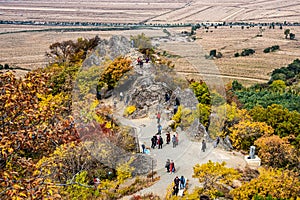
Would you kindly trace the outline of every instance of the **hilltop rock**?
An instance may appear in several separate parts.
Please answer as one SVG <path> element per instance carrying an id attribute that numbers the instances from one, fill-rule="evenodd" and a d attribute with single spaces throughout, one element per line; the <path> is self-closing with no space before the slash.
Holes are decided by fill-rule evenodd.
<path id="1" fill-rule="evenodd" d="M 87 68 L 95 65 L 98 66 L 100 65 L 108 58 L 112 60 L 119 56 L 123 56 L 127 55 L 130 51 L 130 49 L 131 49 L 129 40 L 126 37 L 122 36 L 115 36 L 117 35 L 113 36 L 108 40 L 104 39 L 100 39 L 100 41 L 95 50 L 83 63 L 83 68 Z"/>

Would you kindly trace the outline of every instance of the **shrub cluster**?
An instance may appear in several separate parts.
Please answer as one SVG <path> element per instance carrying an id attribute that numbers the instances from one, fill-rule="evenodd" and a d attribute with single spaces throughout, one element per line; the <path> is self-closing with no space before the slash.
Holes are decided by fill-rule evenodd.
<path id="1" fill-rule="evenodd" d="M 251 49 L 245 49 L 239 54 L 238 52 L 234 54 L 235 57 L 244 56 L 248 56 L 255 53 L 255 50 Z"/>
<path id="2" fill-rule="evenodd" d="M 273 52 L 277 50 L 279 50 L 279 45 L 275 45 L 271 47 L 265 48 L 263 52 L 266 53 Z"/>
<path id="3" fill-rule="evenodd" d="M 275 80 L 281 80 L 285 81 L 289 79 L 291 79 L 298 75 L 300 72 L 300 60 L 298 59 L 296 59 L 286 67 L 282 67 L 274 70 L 272 71 L 271 78 L 269 82 L 270 83 L 271 83 Z"/>

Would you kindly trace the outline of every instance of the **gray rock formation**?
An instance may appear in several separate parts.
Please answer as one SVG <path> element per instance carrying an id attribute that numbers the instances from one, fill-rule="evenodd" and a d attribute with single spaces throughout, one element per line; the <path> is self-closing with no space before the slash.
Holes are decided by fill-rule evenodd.
<path id="1" fill-rule="evenodd" d="M 119 56 L 123 56 L 127 55 L 130 51 L 130 42 L 126 37 L 122 36 L 113 36 L 108 40 L 104 40 L 106 39 L 100 40 L 100 41 L 94 52 L 83 62 L 83 68 L 87 68 L 96 65 L 96 66 L 101 65 L 102 62 L 107 58 L 111 59 L 112 60 Z"/>

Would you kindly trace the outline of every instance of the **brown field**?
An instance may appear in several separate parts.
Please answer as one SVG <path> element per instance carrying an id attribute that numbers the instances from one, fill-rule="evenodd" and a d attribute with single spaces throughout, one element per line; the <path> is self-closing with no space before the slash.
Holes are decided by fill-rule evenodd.
<path id="1" fill-rule="evenodd" d="M 223 54 L 222 59 L 215 59 L 214 62 L 218 67 L 222 75 L 259 79 L 263 81 L 269 79 L 269 74 L 273 69 L 283 67 L 290 63 L 295 59 L 300 57 L 300 42 L 297 40 L 291 40 L 285 39 L 284 30 L 280 30 L 278 27 L 274 29 L 266 28 L 263 32 L 263 36 L 259 37 L 255 36 L 260 32 L 257 27 L 242 30 L 241 27 L 230 28 L 228 27 L 221 27 L 216 29 L 212 29 L 213 32 L 207 32 L 203 29 L 197 32 L 198 42 L 208 52 L 213 49 L 215 49 Z M 242 57 L 234 57 L 234 54 L 241 51 L 246 48 L 250 48 L 256 51 L 254 55 Z M 263 53 L 264 49 L 275 45 L 279 45 L 281 50 L 269 53 Z M 292 33 L 300 34 L 300 27 L 290 27 Z"/>
<path id="2" fill-rule="evenodd" d="M 229 2 L 218 0 L 198 0 L 194 1 L 182 0 L 172 1 L 168 0 L 162 1 L 153 0 L 143 1 L 131 0 L 73 1 L 57 0 L 49 2 L 37 0 L 24 1 L 20 0 L 10 1 L 0 0 L 0 20 L 66 21 L 136 23 L 140 22 L 155 23 L 176 23 L 218 21 L 279 22 L 297 22 L 300 18 L 300 1 L 256 0 L 249 2 L 245 0 L 233 0 Z M 278 27 L 274 29 L 264 28 L 263 37 L 255 37 L 259 32 L 258 27 L 246 28 L 242 30 L 241 27 L 220 27 L 216 29 L 211 26 L 208 32 L 204 29 L 197 30 L 197 39 L 195 43 L 203 49 L 203 55 L 208 53 L 211 49 L 215 49 L 223 54 L 222 58 L 213 60 L 225 82 L 236 78 L 246 84 L 251 84 L 255 82 L 265 82 L 269 77 L 269 73 L 275 68 L 284 66 L 300 56 L 300 45 L 298 40 L 288 40 L 284 38 L 283 30 Z M 48 62 L 44 54 L 52 43 L 68 40 L 75 40 L 80 37 L 89 38 L 99 35 L 103 39 L 115 34 L 119 34 L 129 37 L 143 32 L 150 37 L 157 37 L 166 36 L 162 29 L 151 29 L 122 31 L 58 32 L 32 32 L 1 34 L 1 33 L 25 30 L 38 30 L 56 27 L 19 25 L 0 25 L 0 44 L 2 48 L 0 52 L 0 63 L 18 66 L 32 69 L 45 66 Z M 191 76 L 192 69 L 185 57 L 175 60 L 178 71 L 187 76 Z M 245 48 L 252 48 L 257 51 L 253 56 L 234 58 L 234 53 L 240 52 Z M 262 52 L 264 48 L 279 44 L 280 51 L 267 54 Z M 190 28 L 171 28 L 167 30 L 173 34 L 178 34 L 183 30 L 190 31 Z M 297 39 L 300 35 L 300 27 L 290 26 L 291 32 L 296 34 Z M 176 46 L 166 46 L 162 43 L 161 48 L 172 51 Z M 204 68 L 201 68 L 202 73 L 215 74 Z"/>
<path id="3" fill-rule="evenodd" d="M 0 0 L 0 12 L 1 20 L 23 20 L 46 21 L 76 21 L 99 22 L 136 23 L 140 22 L 157 23 L 182 23 L 189 22 L 193 23 L 201 21 L 230 21 L 275 22 L 281 22 L 285 21 L 292 22 L 299 22 L 300 16 L 300 7 L 299 0 L 294 1 L 272 0 L 255 0 L 251 1 L 245 0 L 233 0 L 229 1 L 219 0 L 196 0 L 192 1 L 188 0 L 149 0 L 145 1 L 131 0 L 103 0 L 99 1 L 93 0 L 76 0 L 72 1 L 62 0 L 54 0 L 50 1 L 38 0 L 16 0 L 12 1 Z"/>

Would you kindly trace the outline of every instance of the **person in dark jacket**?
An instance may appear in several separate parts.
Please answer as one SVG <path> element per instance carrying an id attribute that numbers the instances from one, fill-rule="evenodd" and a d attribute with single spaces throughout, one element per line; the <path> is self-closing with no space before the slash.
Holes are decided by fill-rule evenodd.
<path id="1" fill-rule="evenodd" d="M 159 142 L 158 149 L 162 149 L 163 142 L 163 138 L 161 137 L 159 137 Z"/>
<path id="2" fill-rule="evenodd" d="M 153 136 L 151 139 L 151 148 L 153 148 L 154 149 L 156 145 L 156 136 Z"/>
<path id="3" fill-rule="evenodd" d="M 169 172 L 170 167 L 170 160 L 168 158 L 165 165 L 165 169 L 166 167 L 168 174 L 170 171 Z"/>
<path id="4" fill-rule="evenodd" d="M 201 148 L 204 153 L 206 149 L 206 143 L 204 139 L 202 142 L 202 148 Z"/>

